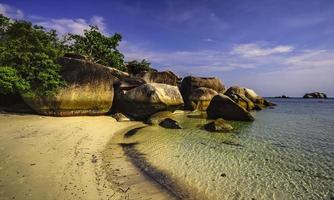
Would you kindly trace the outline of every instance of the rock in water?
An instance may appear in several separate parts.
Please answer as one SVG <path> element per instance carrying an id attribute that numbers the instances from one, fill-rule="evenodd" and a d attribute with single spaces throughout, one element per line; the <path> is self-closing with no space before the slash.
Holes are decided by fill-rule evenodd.
<path id="1" fill-rule="evenodd" d="M 170 111 L 162 111 L 157 113 L 156 113 L 151 116 L 150 117 L 146 122 L 148 124 L 153 125 L 157 125 L 162 121 L 167 118 L 169 118 L 174 114 Z"/>
<path id="2" fill-rule="evenodd" d="M 252 110 L 258 110 L 259 107 L 258 106 L 262 107 L 269 106 L 274 106 L 276 105 L 268 101 L 262 97 L 258 95 L 255 91 L 251 89 L 238 86 L 232 86 L 225 92 L 225 96 L 226 95 L 232 99 L 234 101 L 244 108 L 249 111 Z"/>
<path id="3" fill-rule="evenodd" d="M 327 95 L 324 93 L 318 92 L 314 92 L 312 93 L 308 93 L 303 96 L 303 98 L 327 98 Z"/>
<path id="4" fill-rule="evenodd" d="M 254 91 L 254 95 L 252 92 L 252 98 L 250 99 L 246 97 L 246 88 L 241 87 L 237 86 L 231 86 L 225 93 L 225 94 L 237 103 L 244 108 L 249 111 L 254 109 L 254 105 L 253 100 L 255 103 L 255 100 L 257 96 L 255 92 Z"/>
<path id="5" fill-rule="evenodd" d="M 170 118 L 167 118 L 165 119 L 159 123 L 159 125 L 165 128 L 174 129 L 182 129 L 182 128 L 178 123 L 178 122 Z"/>
<path id="6" fill-rule="evenodd" d="M 250 113 L 227 96 L 222 94 L 219 94 L 214 97 L 211 101 L 209 106 L 207 109 L 208 118 L 214 119 L 221 118 L 225 119 L 226 120 L 249 121 L 254 121 L 253 117 Z"/>
<path id="7" fill-rule="evenodd" d="M 189 98 L 190 104 L 192 110 L 206 111 L 207 107 L 208 107 L 211 100 L 214 96 L 218 94 L 215 90 L 209 88 L 201 87 L 196 89 L 191 93 L 191 94 Z"/>
<path id="8" fill-rule="evenodd" d="M 128 117 L 121 113 L 116 113 L 111 116 L 114 118 L 119 122 L 131 121 L 130 120 Z"/>
<path id="9" fill-rule="evenodd" d="M 22 94 L 24 101 L 34 110 L 39 114 L 57 116 L 93 115 L 99 115 L 106 114 L 112 106 L 114 94 L 114 90 L 113 85 L 119 80 L 111 74 L 108 68 L 102 65 L 81 59 L 64 57 L 59 59 L 59 62 L 62 66 L 61 76 L 67 83 L 66 87 L 61 89 L 53 96 L 37 96 L 36 94 L 28 93 Z"/>
<path id="10" fill-rule="evenodd" d="M 205 124 L 204 127 L 207 131 L 214 132 L 225 132 L 233 130 L 233 127 L 227 122 L 223 119 L 221 118 L 216 119 L 215 121 Z"/>
<path id="11" fill-rule="evenodd" d="M 205 77 L 199 77 L 187 76 L 182 80 L 181 87 L 181 93 L 185 103 L 185 108 L 190 110 L 194 109 L 191 103 L 190 96 L 195 92 L 193 91 L 201 87 L 212 89 L 218 93 L 222 93 L 226 90 L 223 84 L 218 78 L 214 77 L 209 77 L 203 78 Z"/>
<path id="12" fill-rule="evenodd" d="M 124 94 L 120 96 L 115 103 L 115 107 L 118 111 L 126 114 L 135 119 L 140 120 L 144 120 L 153 114 L 162 111 L 167 110 L 172 111 L 178 108 L 183 106 L 183 100 L 181 95 L 177 87 L 169 85 L 157 83 L 148 83 L 135 88 L 128 91 Z"/>
<path id="13" fill-rule="evenodd" d="M 254 107 L 254 110 L 259 111 L 260 111 L 264 109 L 259 105 L 257 103 Z"/>

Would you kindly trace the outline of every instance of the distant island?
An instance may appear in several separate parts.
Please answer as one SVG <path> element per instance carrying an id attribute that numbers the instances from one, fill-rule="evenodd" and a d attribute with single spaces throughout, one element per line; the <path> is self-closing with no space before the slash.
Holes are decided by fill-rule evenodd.
<path id="1" fill-rule="evenodd" d="M 310 93 L 307 93 L 302 97 L 307 99 L 308 98 L 323 98 L 321 99 L 326 98 L 327 98 L 327 95 L 325 93 L 319 92 L 314 92 Z"/>

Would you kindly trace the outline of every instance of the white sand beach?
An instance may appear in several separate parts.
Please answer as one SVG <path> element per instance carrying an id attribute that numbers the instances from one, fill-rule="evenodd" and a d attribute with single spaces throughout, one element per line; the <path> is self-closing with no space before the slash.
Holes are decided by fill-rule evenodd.
<path id="1" fill-rule="evenodd" d="M 126 195 L 127 191 L 123 191 L 116 187 L 107 180 L 105 168 L 102 159 L 102 153 L 106 145 L 114 135 L 123 133 L 133 128 L 142 126 L 143 124 L 139 122 L 116 122 L 113 118 L 108 116 L 88 117 L 68 117 L 62 118 L 33 115 L 0 114 L 0 199 L 35 199 L 33 200 L 61 199 L 150 199 L 144 192 L 139 196 L 132 196 Z M 152 193 L 160 193 L 161 188 L 155 183 L 145 182 L 142 186 Z M 129 172 L 134 173 L 141 176 L 139 171 L 128 161 L 126 164 L 118 163 L 129 168 Z M 168 198 L 167 192 L 161 191 L 160 199 L 164 199 L 164 192 Z M 127 160 L 125 159 L 117 159 L 121 162 Z M 137 177 L 136 180 L 146 180 Z"/>

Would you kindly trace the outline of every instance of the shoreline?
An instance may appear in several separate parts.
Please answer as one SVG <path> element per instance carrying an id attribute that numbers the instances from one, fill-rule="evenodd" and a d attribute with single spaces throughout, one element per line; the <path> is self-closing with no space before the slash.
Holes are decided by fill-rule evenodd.
<path id="1" fill-rule="evenodd" d="M 149 174 L 138 165 L 139 159 L 134 159 L 131 154 L 130 156 L 128 151 L 127 146 L 131 146 L 136 143 L 123 142 L 130 138 L 129 133 L 132 135 L 139 129 L 147 127 L 147 125 L 142 126 L 134 127 L 126 132 L 121 133 L 116 135 L 110 140 L 107 146 L 102 154 L 104 165 L 103 167 L 107 174 L 107 179 L 111 184 L 113 188 L 117 188 L 117 192 L 123 193 L 122 198 L 127 199 L 153 199 L 166 200 L 181 199 L 178 193 L 176 193 L 165 185 L 161 183 Z"/>
<path id="2" fill-rule="evenodd" d="M 78 199 L 122 199 L 127 198 L 122 191 L 112 185 L 106 174 L 104 159 L 102 155 L 106 149 L 109 142 L 113 137 L 124 134 L 134 128 L 144 125 L 140 122 L 116 122 L 116 120 L 109 116 L 81 117 L 68 117 L 64 118 L 40 116 L 39 115 L 3 113 L 0 116 L 0 126 L 1 127 L 0 138 L 0 199 Z M 160 192 L 161 188 L 152 185 L 152 188 L 156 187 L 156 191 Z M 145 182 L 146 186 L 152 184 L 152 182 Z M 168 197 L 168 193 L 161 193 Z M 141 190 L 146 188 L 138 188 Z"/>

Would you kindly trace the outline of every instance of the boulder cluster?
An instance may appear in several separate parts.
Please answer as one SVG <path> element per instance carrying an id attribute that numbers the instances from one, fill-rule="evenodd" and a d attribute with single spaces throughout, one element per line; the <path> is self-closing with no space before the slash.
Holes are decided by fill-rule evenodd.
<path id="1" fill-rule="evenodd" d="M 131 119 L 138 120 L 144 120 L 150 124 L 159 124 L 162 126 L 174 128 L 182 128 L 170 117 L 172 112 L 178 109 L 207 112 L 207 117 L 211 119 L 220 119 L 216 122 L 207 126 L 207 129 L 214 130 L 226 130 L 232 128 L 224 125 L 224 120 L 230 120 L 253 121 L 254 118 L 249 111 L 256 110 L 260 110 L 268 106 L 274 105 L 262 97 L 256 94 L 252 89 L 236 86 L 231 87 L 226 90 L 224 85 L 217 77 L 199 77 L 189 76 L 181 78 L 171 71 L 157 72 L 158 71 L 144 72 L 139 74 L 133 75 L 108 67 L 88 61 L 80 57 L 67 56 L 59 59 L 59 63 L 62 67 L 61 75 L 67 83 L 65 87 L 58 91 L 57 94 L 51 97 L 47 96 L 36 96 L 21 94 L 26 103 L 39 114 L 57 116 L 93 115 L 112 114 L 119 121 L 127 121 Z"/>

